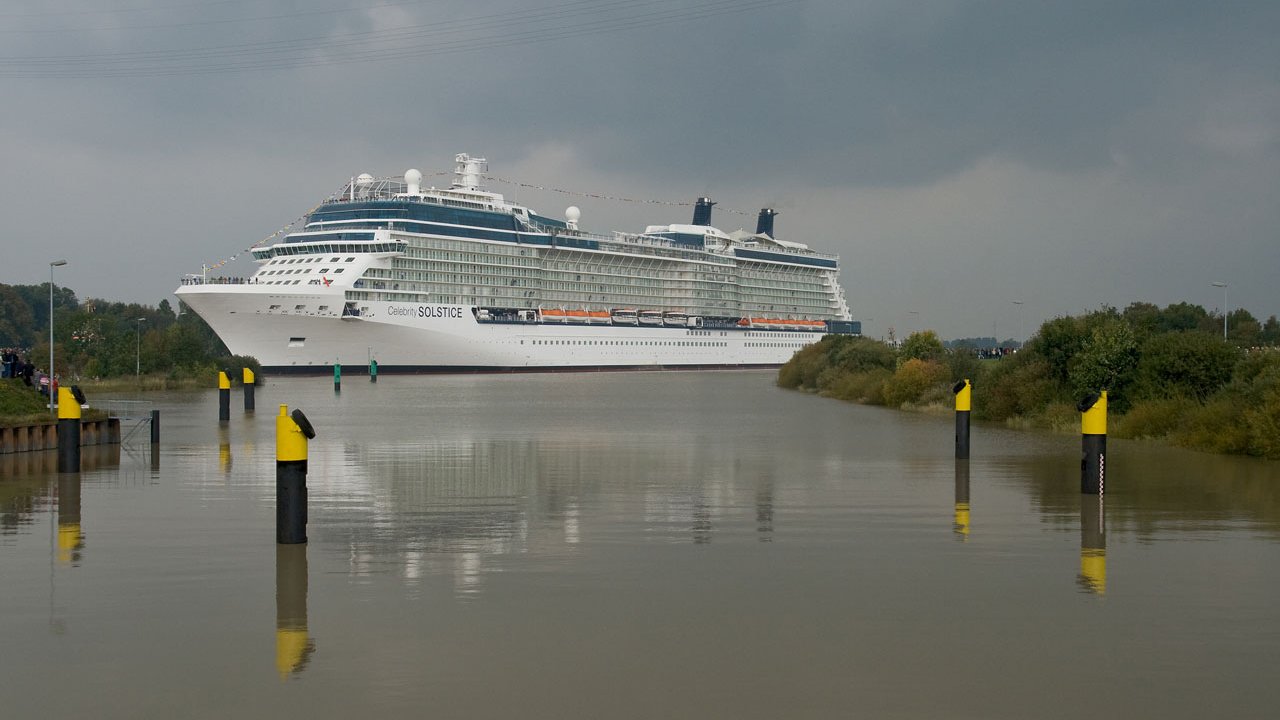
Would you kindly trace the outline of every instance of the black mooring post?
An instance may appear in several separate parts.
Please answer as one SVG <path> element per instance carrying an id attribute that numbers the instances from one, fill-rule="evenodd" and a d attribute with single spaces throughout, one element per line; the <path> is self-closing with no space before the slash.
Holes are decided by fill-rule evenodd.
<path id="1" fill-rule="evenodd" d="M 253 372 L 250 368 L 243 368 L 242 370 L 244 397 L 244 411 L 247 413 L 255 411 L 255 376 Z"/>
<path id="2" fill-rule="evenodd" d="M 230 415 L 230 388 L 231 386 L 229 378 L 225 371 L 219 371 L 218 383 L 219 391 L 219 424 L 225 424 L 229 423 Z"/>
<path id="3" fill-rule="evenodd" d="M 378 375 L 378 364 L 376 360 L 370 360 L 369 368 L 370 376 L 370 383 L 376 383 Z"/>
<path id="4" fill-rule="evenodd" d="M 78 388 L 59 387 L 58 391 L 57 424 L 57 464 L 59 473 L 70 473 L 79 472 L 81 468 L 81 408 Z"/>
<path id="5" fill-rule="evenodd" d="M 1082 399 L 1077 405 L 1082 414 L 1081 492 L 1085 494 L 1102 495 L 1105 489 L 1106 436 L 1107 406 L 1107 393 L 1104 389 L 1098 394 L 1092 394 Z"/>
<path id="6" fill-rule="evenodd" d="M 297 544 L 307 542 L 306 530 L 307 518 L 307 441 L 315 436 L 314 430 L 302 411 L 296 409 L 289 415 L 286 405 L 281 404 L 276 426 L 276 456 L 277 502 L 276 527 L 278 544 Z"/>
<path id="7" fill-rule="evenodd" d="M 333 369 L 333 380 L 335 393 L 339 393 L 341 389 L 341 366 L 336 360 Z"/>
<path id="8" fill-rule="evenodd" d="M 955 435 L 955 459 L 968 459 L 970 455 L 970 432 L 971 386 L 969 379 L 965 379 L 955 384 L 953 388 L 955 399 L 956 430 Z"/>
<path id="9" fill-rule="evenodd" d="M 160 442 L 160 410 L 152 410 L 150 413 L 150 441 L 152 445 L 158 445 Z"/>

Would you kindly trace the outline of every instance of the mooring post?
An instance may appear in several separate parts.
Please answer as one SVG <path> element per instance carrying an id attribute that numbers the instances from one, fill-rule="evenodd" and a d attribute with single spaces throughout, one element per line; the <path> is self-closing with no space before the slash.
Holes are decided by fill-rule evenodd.
<path id="1" fill-rule="evenodd" d="M 970 530 L 970 470 L 968 460 L 956 460 L 955 465 L 955 485 L 954 518 L 953 530 L 962 540 L 968 537 Z"/>
<path id="2" fill-rule="evenodd" d="M 1082 497 L 1080 516 L 1081 526 L 1080 581 L 1086 588 L 1099 595 L 1105 594 L 1106 586 L 1106 538 L 1104 504 L 1104 498 L 1100 493 L 1096 500 Z"/>
<path id="3" fill-rule="evenodd" d="M 243 386 L 244 396 L 244 412 L 255 412 L 255 376 L 253 370 L 247 367 L 242 369 Z"/>
<path id="4" fill-rule="evenodd" d="M 302 411 L 296 409 L 289 415 L 287 405 L 281 404 L 276 424 L 276 461 L 277 497 L 276 530 L 278 544 L 297 544 L 307 542 L 306 532 L 307 516 L 307 491 L 306 487 L 308 440 L 315 437 L 314 430 Z"/>
<path id="5" fill-rule="evenodd" d="M 77 396 L 83 397 L 75 386 L 71 388 L 59 387 L 57 395 L 57 464 L 59 473 L 68 473 L 79 472 L 81 468 L 81 454 L 80 450 L 81 434 L 81 404 Z"/>
<path id="6" fill-rule="evenodd" d="M 230 391 L 231 385 L 229 377 L 225 371 L 219 371 L 218 376 L 219 400 L 219 424 L 225 424 L 229 423 L 230 415 Z"/>
<path id="7" fill-rule="evenodd" d="M 335 394 L 341 391 L 341 365 L 336 359 L 333 368 L 333 381 Z"/>
<path id="8" fill-rule="evenodd" d="M 970 421 L 971 399 L 971 383 L 967 378 L 953 385 L 953 392 L 955 396 L 955 418 L 956 422 L 955 441 L 955 459 L 968 459 L 970 455 Z"/>
<path id="9" fill-rule="evenodd" d="M 370 382 L 375 383 L 377 382 L 378 366 L 376 359 L 371 359 L 369 364 Z"/>
<path id="10" fill-rule="evenodd" d="M 1105 489 L 1105 473 L 1107 406 L 1107 391 L 1103 390 L 1098 394 L 1091 394 L 1082 399 L 1077 406 L 1081 413 L 1082 435 L 1081 485 L 1081 493 L 1099 495 L 1103 494 Z"/>

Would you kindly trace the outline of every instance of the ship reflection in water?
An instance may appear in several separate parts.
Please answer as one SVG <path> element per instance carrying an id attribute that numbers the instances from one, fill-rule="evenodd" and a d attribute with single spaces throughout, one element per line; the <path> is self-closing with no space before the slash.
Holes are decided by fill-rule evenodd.
<path id="1" fill-rule="evenodd" d="M 313 445 L 309 468 L 310 524 L 313 542 L 340 543 L 347 549 L 349 571 L 354 577 L 392 573 L 413 586 L 432 575 L 450 575 L 459 597 L 483 592 L 486 572 L 501 570 L 501 556 L 529 555 L 550 566 L 570 562 L 584 540 L 605 540 L 638 521 L 643 538 L 652 542 L 710 544 L 723 529 L 738 536 L 749 527 L 758 542 L 772 542 L 775 533 L 773 471 L 769 463 L 753 463 L 750 470 L 710 444 L 688 446 L 655 454 L 650 447 L 620 448 L 584 439 L 572 442 L 525 439 L 448 440 L 429 445 L 363 444 Z M 581 509 L 587 496 L 597 516 L 586 518 Z M 610 492 L 620 486 L 628 492 Z"/>

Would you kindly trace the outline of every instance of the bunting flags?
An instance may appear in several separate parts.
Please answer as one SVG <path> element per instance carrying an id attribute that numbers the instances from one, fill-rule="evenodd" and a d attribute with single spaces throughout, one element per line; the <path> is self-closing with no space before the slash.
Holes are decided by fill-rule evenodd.
<path id="1" fill-rule="evenodd" d="M 553 192 L 566 195 L 596 199 L 631 203 L 683 207 L 692 207 L 695 203 L 649 199 L 644 199 L 583 192 L 520 182 L 491 175 L 485 174 L 483 178 L 496 182 L 524 188 Z M 718 209 L 725 212 L 751 217 L 755 214 L 717 205 Z"/>

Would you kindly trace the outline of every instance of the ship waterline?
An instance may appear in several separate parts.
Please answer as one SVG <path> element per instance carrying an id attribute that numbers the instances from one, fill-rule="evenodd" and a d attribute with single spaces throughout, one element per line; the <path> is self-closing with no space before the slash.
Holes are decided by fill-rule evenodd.
<path id="1" fill-rule="evenodd" d="M 375 358 L 384 371 L 763 367 L 780 365 L 797 350 L 829 333 L 858 333 L 838 281 L 838 258 L 772 236 L 774 211 L 763 210 L 755 233 L 722 231 L 710 226 L 711 201 L 699 198 L 691 225 L 648 226 L 643 233 L 594 234 L 578 230 L 579 211 L 571 206 L 558 222 L 478 188 L 484 161 L 459 154 L 456 181 L 449 190 L 422 189 L 418 171 L 405 172 L 404 183 L 361 176 L 306 217 L 304 228 L 253 252 L 260 266 L 252 278 L 232 283 L 192 277 L 176 291 L 180 299 L 207 321 L 234 354 L 253 356 L 270 370 L 304 372 L 336 364 L 359 366 Z"/>

